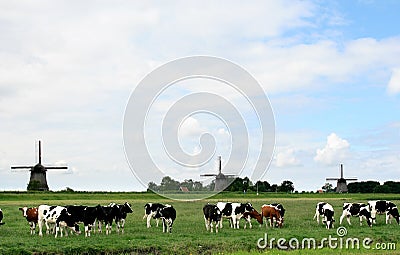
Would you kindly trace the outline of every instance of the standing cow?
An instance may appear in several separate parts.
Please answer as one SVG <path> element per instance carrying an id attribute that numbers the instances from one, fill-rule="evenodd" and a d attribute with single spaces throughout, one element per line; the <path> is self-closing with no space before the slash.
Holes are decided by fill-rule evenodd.
<path id="1" fill-rule="evenodd" d="M 159 208 L 154 216 L 154 218 L 161 218 L 163 223 L 163 233 L 167 232 L 172 233 L 172 227 L 174 222 L 176 218 L 176 211 L 173 207 L 173 206 L 166 204 L 165 207 L 161 208 Z"/>
<path id="2" fill-rule="evenodd" d="M 326 224 L 326 228 L 329 229 L 334 227 L 334 211 L 333 207 L 329 203 L 323 202 L 319 202 L 316 207 L 316 211 L 314 216 L 314 220 L 316 217 L 318 225 L 319 223 L 320 217 L 323 217 L 323 223 Z"/>
<path id="3" fill-rule="evenodd" d="M 392 218 L 395 218 L 396 222 L 400 224 L 399 218 L 400 218 L 398 209 L 396 205 L 393 202 L 384 200 L 378 200 L 376 201 L 369 201 L 368 203 L 373 221 L 376 225 L 376 214 L 386 214 L 386 224 L 391 223 Z"/>
<path id="4" fill-rule="evenodd" d="M 35 234 L 36 225 L 38 224 L 38 208 L 36 207 L 30 208 L 26 207 L 22 207 L 18 209 L 21 211 L 22 211 L 23 217 L 25 217 L 30 227 L 30 233 L 31 235 Z"/>
<path id="5" fill-rule="evenodd" d="M 114 204 L 113 207 L 114 205 L 117 209 L 117 211 L 115 217 L 115 222 L 117 226 L 117 233 L 119 233 L 121 229 L 121 233 L 124 233 L 124 227 L 126 219 L 128 213 L 133 213 L 133 211 L 131 205 L 127 202 L 123 203 L 125 204 Z"/>
<path id="6" fill-rule="evenodd" d="M 358 216 L 360 221 L 360 226 L 362 225 L 362 221 L 364 218 L 367 222 L 368 226 L 372 227 L 372 219 L 370 211 L 369 206 L 363 203 L 344 203 L 343 206 L 343 212 L 340 218 L 340 225 L 341 225 L 344 218 L 346 217 L 348 224 L 351 225 L 351 224 L 350 220 L 351 216 Z"/>
<path id="7" fill-rule="evenodd" d="M 274 206 L 264 204 L 261 208 L 261 215 L 266 218 L 266 229 L 268 224 L 268 218 L 270 221 L 270 227 L 274 227 L 274 221 L 275 219 L 278 227 L 282 227 L 282 217 L 279 210 Z"/>
<path id="8" fill-rule="evenodd" d="M 56 206 L 40 205 L 38 208 L 38 218 L 39 232 L 39 236 L 43 236 L 42 227 L 44 222 L 47 228 L 47 232 L 48 234 L 50 229 L 49 224 L 55 224 L 55 237 L 57 237 L 59 231 L 62 238 L 63 234 L 63 227 L 67 227 L 76 233 L 80 235 L 79 227 L 77 223 L 73 218 L 71 214 L 67 212 L 67 208 L 60 206 Z M 68 235 L 67 230 L 65 235 Z"/>
<path id="9" fill-rule="evenodd" d="M 213 231 L 213 223 L 215 223 L 216 233 L 218 233 L 218 228 L 220 220 L 221 220 L 222 214 L 218 207 L 215 205 L 210 204 L 206 204 L 203 208 L 203 211 L 206 229 L 212 233 Z"/>
<path id="10" fill-rule="evenodd" d="M 158 209 L 166 207 L 165 206 L 165 205 L 158 203 L 146 203 L 144 207 L 145 211 L 143 218 L 144 220 L 146 217 L 147 221 L 147 228 L 150 228 L 151 226 L 150 222 L 151 218 L 155 218 L 156 222 L 156 226 L 158 227 L 159 221 L 159 219 L 154 217 Z"/>
<path id="11" fill-rule="evenodd" d="M 3 213 L 1 209 L 0 210 L 0 225 L 4 225 L 6 223 L 2 222 L 3 218 Z"/>
<path id="12" fill-rule="evenodd" d="M 230 219 L 230 224 L 231 228 L 235 228 L 239 229 L 239 226 L 240 218 L 242 218 L 244 213 L 247 212 L 252 212 L 254 209 L 251 203 L 238 203 L 222 202 L 218 202 L 216 205 L 220 210 L 222 212 L 222 216 L 226 218 Z M 223 218 L 221 218 L 220 224 L 220 228 L 222 228 L 222 224 Z"/>

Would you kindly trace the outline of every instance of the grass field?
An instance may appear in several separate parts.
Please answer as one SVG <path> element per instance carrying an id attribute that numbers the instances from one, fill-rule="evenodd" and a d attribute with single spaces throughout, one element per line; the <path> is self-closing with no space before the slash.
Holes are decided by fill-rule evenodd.
<path id="1" fill-rule="evenodd" d="M 240 193 L 223 193 L 202 201 L 184 202 L 166 199 L 151 193 L 14 193 L 2 192 L 0 196 L 0 207 L 3 211 L 5 225 L 0 227 L 0 254 L 182 254 L 240 254 L 257 253 L 282 254 L 400 254 L 400 247 L 396 244 L 400 237 L 400 227 L 394 221 L 392 225 L 385 225 L 383 215 L 378 216 L 376 225 L 372 229 L 365 225 L 359 226 L 357 217 L 352 219 L 353 226 L 348 226 L 346 221 L 343 225 L 347 228 L 347 235 L 341 238 L 336 233 L 342 209 L 343 202 L 356 202 L 377 199 L 388 199 L 400 205 L 400 195 L 394 194 L 293 194 L 265 193 L 258 196 L 250 193 L 244 195 Z M 44 235 L 41 239 L 37 234 L 31 237 L 28 225 L 18 208 L 22 206 L 37 206 L 41 204 L 58 205 L 67 205 L 74 204 L 95 205 L 99 204 L 106 205 L 111 202 L 122 203 L 126 201 L 130 202 L 135 213 L 128 215 L 124 234 L 117 234 L 114 226 L 112 235 L 95 234 L 88 238 L 82 234 L 78 236 L 74 235 L 56 239 L 51 235 Z M 226 220 L 222 230 L 218 234 L 206 232 L 202 212 L 203 205 L 208 202 L 214 203 L 218 201 L 228 201 L 251 202 L 258 211 L 263 203 L 281 202 L 286 207 L 285 223 L 282 229 L 259 228 L 258 223 L 253 220 L 253 229 L 230 229 Z M 156 228 L 154 222 L 152 228 L 147 230 L 145 220 L 142 219 L 144 212 L 143 207 L 146 202 L 157 202 L 173 204 L 177 211 L 177 218 L 174 224 L 172 234 L 162 234 L 162 227 Z M 318 225 L 312 219 L 315 212 L 315 204 L 320 201 L 326 201 L 334 205 L 336 222 L 335 229 L 328 230 L 322 225 Z M 323 244 L 324 248 L 301 249 L 301 242 L 306 238 L 316 239 L 316 246 Z M 281 244 L 287 246 L 291 242 L 292 246 L 296 246 L 295 237 L 300 243 L 300 249 L 278 250 L 278 240 L 284 238 Z M 360 240 L 360 249 L 345 246 L 346 238 L 356 238 Z M 257 248 L 257 242 L 260 238 L 264 238 L 267 232 L 268 238 L 268 244 L 265 249 Z M 337 238 L 336 243 L 339 247 L 332 250 L 323 238 Z M 363 248 L 362 241 L 366 238 L 373 239 L 369 249 Z M 340 250 L 340 239 L 344 242 Z M 269 245 L 272 239 L 272 249 Z M 377 250 L 381 247 L 387 248 Z"/>

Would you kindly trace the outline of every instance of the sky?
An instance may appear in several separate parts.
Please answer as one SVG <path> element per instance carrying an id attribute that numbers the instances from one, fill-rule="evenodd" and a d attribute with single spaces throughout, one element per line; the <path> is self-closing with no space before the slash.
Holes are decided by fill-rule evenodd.
<path id="1" fill-rule="evenodd" d="M 356 1 L 254 1 L 247 3 L 240 1 L 111 1 L 0 1 L 0 141 L 0 190 L 25 190 L 29 179 L 29 171 L 11 171 L 10 166 L 36 163 L 37 140 L 42 140 L 43 162 L 49 165 L 68 165 L 68 171 L 50 170 L 46 173 L 50 190 L 61 190 L 67 187 L 77 190 L 126 191 L 139 191 L 147 189 L 139 174 L 131 169 L 125 155 L 123 133 L 124 114 L 131 94 L 142 80 L 155 69 L 173 60 L 190 56 L 214 56 L 231 61 L 246 70 L 257 80 L 267 96 L 273 110 L 275 126 L 274 155 L 260 155 L 258 142 L 264 135 L 256 116 L 240 93 L 221 83 L 205 79 L 177 83 L 163 91 L 148 111 L 145 134 L 148 149 L 157 165 L 164 173 L 177 180 L 192 178 L 207 182 L 198 175 L 216 171 L 216 157 L 221 154 L 224 166 L 236 157 L 231 152 L 234 127 L 210 114 L 204 113 L 193 114 L 182 120 L 178 136 L 180 144 L 186 153 L 195 154 L 199 152 L 199 137 L 205 133 L 211 134 L 216 142 L 215 154 L 206 165 L 186 171 L 172 162 L 163 149 L 160 123 L 170 107 L 185 95 L 199 91 L 205 91 L 220 95 L 233 104 L 245 121 L 249 138 L 248 163 L 244 169 L 223 169 L 224 172 L 248 177 L 259 157 L 272 158 L 261 179 L 278 184 L 285 180 L 292 180 L 297 191 L 319 190 L 325 183 L 325 178 L 339 176 L 339 165 L 343 162 L 345 177 L 357 177 L 359 181 L 376 180 L 383 182 L 389 180 L 400 181 L 400 16 L 400 1 Z"/>

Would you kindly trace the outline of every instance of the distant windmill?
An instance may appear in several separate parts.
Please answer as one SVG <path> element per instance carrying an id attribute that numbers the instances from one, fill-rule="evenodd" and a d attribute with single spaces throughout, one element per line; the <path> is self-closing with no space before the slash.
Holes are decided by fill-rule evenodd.
<path id="1" fill-rule="evenodd" d="M 357 179 L 356 177 L 348 178 L 344 178 L 343 171 L 343 164 L 340 164 L 340 178 L 326 178 L 326 181 L 337 181 L 337 183 L 336 192 L 340 193 L 344 193 L 348 192 L 347 181 L 356 181 Z"/>
<path id="2" fill-rule="evenodd" d="M 46 178 L 46 171 L 49 169 L 68 169 L 68 167 L 66 166 L 44 166 L 42 165 L 41 154 L 41 142 L 39 139 L 38 146 L 39 147 L 38 154 L 38 158 L 39 162 L 36 165 L 32 166 L 11 166 L 12 171 L 13 170 L 20 169 L 28 169 L 31 171 L 29 184 L 27 189 L 30 190 L 48 191 L 49 189 Z"/>
<path id="3" fill-rule="evenodd" d="M 214 191 L 223 191 L 229 184 L 229 179 L 236 176 L 237 175 L 227 174 L 222 174 L 222 163 L 221 156 L 218 156 L 219 166 L 219 170 L 218 174 L 204 174 L 199 176 L 206 177 L 215 176 L 215 184 Z"/>

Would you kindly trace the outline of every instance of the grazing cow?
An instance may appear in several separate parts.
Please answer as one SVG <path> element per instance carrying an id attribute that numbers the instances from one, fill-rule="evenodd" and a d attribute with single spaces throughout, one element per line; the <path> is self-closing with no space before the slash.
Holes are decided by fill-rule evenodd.
<path id="1" fill-rule="evenodd" d="M 38 218 L 39 232 L 39 236 L 42 236 L 42 226 L 44 221 L 47 228 L 47 232 L 48 234 L 50 229 L 48 224 L 51 223 L 56 225 L 55 237 L 57 237 L 59 230 L 62 238 L 63 233 L 62 229 L 65 225 L 76 233 L 80 235 L 79 227 L 72 217 L 70 213 L 68 213 L 66 208 L 61 206 L 56 206 L 40 205 L 38 208 Z M 65 235 L 68 235 L 67 231 Z"/>
<path id="2" fill-rule="evenodd" d="M 144 205 L 145 213 L 143 219 L 147 218 L 147 228 L 150 228 L 151 226 L 150 221 L 152 217 L 153 219 L 156 213 L 159 208 L 164 208 L 165 206 L 165 205 L 158 203 L 146 203 L 145 207 Z M 158 228 L 159 219 L 156 219 L 156 225 Z"/>
<path id="3" fill-rule="evenodd" d="M 176 218 L 176 211 L 173 207 L 173 206 L 166 204 L 165 207 L 161 208 L 159 208 L 154 216 L 156 218 L 161 218 L 163 223 L 163 233 L 166 232 L 172 233 L 172 226 Z"/>
<path id="4" fill-rule="evenodd" d="M 384 200 L 379 200 L 377 201 L 369 201 L 368 204 L 370 208 L 371 216 L 373 220 L 373 223 L 377 224 L 376 223 L 376 214 L 386 214 L 386 224 L 391 223 L 392 218 L 395 218 L 396 221 L 399 225 L 399 212 L 397 207 L 393 202 Z"/>
<path id="5" fill-rule="evenodd" d="M 25 207 L 19 208 L 20 211 L 22 211 L 23 215 L 26 219 L 27 220 L 30 227 L 30 233 L 31 235 L 35 234 L 36 224 L 37 226 L 38 220 L 38 208 L 36 207 L 31 208 Z"/>
<path id="6" fill-rule="evenodd" d="M 216 233 L 218 233 L 218 226 L 221 219 L 222 214 L 218 207 L 215 205 L 207 204 L 203 207 L 203 211 L 206 229 L 212 233 L 213 231 L 213 222 L 215 223 Z"/>
<path id="7" fill-rule="evenodd" d="M 254 209 L 251 203 L 237 203 L 223 202 L 219 202 L 216 204 L 222 213 L 222 217 L 228 218 L 230 219 L 231 227 L 239 229 L 239 226 L 240 218 L 244 216 L 242 215 L 246 212 L 250 212 L 254 210 Z M 220 228 L 222 228 L 222 222 L 223 218 L 221 218 L 220 224 Z"/>
<path id="8" fill-rule="evenodd" d="M 244 213 L 242 218 L 246 219 L 245 220 L 245 224 L 244 226 L 245 230 L 248 222 L 250 230 L 252 228 L 251 219 L 252 218 L 256 219 L 260 225 L 260 228 L 263 223 L 263 218 L 261 214 L 254 209 L 254 210 L 250 212 L 246 212 Z"/>
<path id="9" fill-rule="evenodd" d="M 284 221 L 285 211 L 286 211 L 282 204 L 278 203 L 272 203 L 267 205 L 273 206 L 278 210 L 279 210 L 282 220 L 281 222 L 283 226 Z"/>
<path id="10" fill-rule="evenodd" d="M 4 225 L 6 223 L 2 222 L 3 218 L 3 213 L 1 209 L 0 210 L 0 225 Z"/>
<path id="11" fill-rule="evenodd" d="M 117 208 L 117 212 L 115 216 L 115 222 L 117 226 L 117 232 L 119 233 L 121 228 L 121 233 L 124 233 L 124 227 L 126 219 L 128 213 L 133 213 L 133 211 L 130 204 L 127 202 L 123 203 L 125 204 L 113 204 L 115 205 L 109 204 Z"/>
<path id="12" fill-rule="evenodd" d="M 346 217 L 348 224 L 351 225 L 351 224 L 350 220 L 351 216 L 358 216 L 360 221 L 360 226 L 362 225 L 362 221 L 364 218 L 367 222 L 368 226 L 372 227 L 372 219 L 370 211 L 369 206 L 363 203 L 344 203 L 343 206 L 343 212 L 341 217 L 340 218 L 340 225 L 341 225 L 344 218 Z"/>
<path id="13" fill-rule="evenodd" d="M 266 227 L 267 229 L 268 221 L 268 217 L 270 221 L 270 227 L 274 227 L 274 219 L 276 220 L 277 226 L 281 228 L 282 226 L 282 216 L 280 215 L 280 211 L 274 206 L 272 206 L 264 204 L 261 208 L 261 215 L 266 218 Z"/>
<path id="14" fill-rule="evenodd" d="M 316 212 L 314 216 L 314 220 L 316 217 L 318 225 L 320 217 L 323 217 L 323 223 L 326 224 L 326 228 L 329 229 L 334 227 L 334 210 L 332 206 L 328 203 L 324 202 L 319 202 L 316 207 Z"/>

